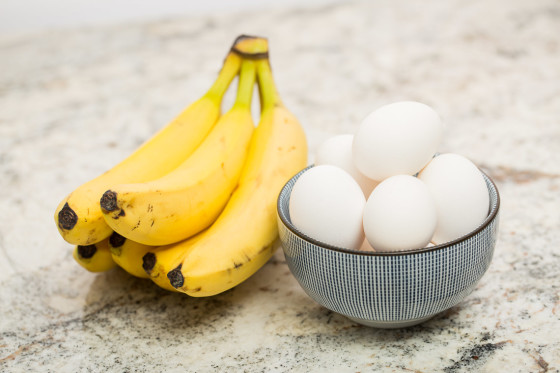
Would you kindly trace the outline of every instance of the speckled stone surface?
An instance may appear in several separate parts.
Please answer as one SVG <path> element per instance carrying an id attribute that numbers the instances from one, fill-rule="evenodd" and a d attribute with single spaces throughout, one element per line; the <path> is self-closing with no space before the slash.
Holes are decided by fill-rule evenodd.
<path id="1" fill-rule="evenodd" d="M 560 2 L 553 0 L 521 0 L 411 2 L 409 1 L 347 2 L 300 11 L 293 9 L 199 18 L 183 17 L 162 21 L 28 34 L 0 36 L 0 252 L 0 372 L 140 372 L 173 371 L 320 372 L 556 372 L 560 371 L 560 68 Z M 421 325 L 401 330 L 379 330 L 361 326 L 314 303 L 301 289 L 288 270 L 281 250 L 254 276 L 235 289 L 209 299 L 195 299 L 161 290 L 148 281 L 132 278 L 119 269 L 91 275 L 72 261 L 71 247 L 60 238 L 51 217 L 60 199 L 75 187 L 102 172 L 129 153 L 204 91 L 213 79 L 232 40 L 240 33 L 262 34 L 270 37 L 272 64 L 285 103 L 304 123 L 312 153 L 319 143 L 332 134 L 354 131 L 365 114 L 385 103 L 403 99 L 419 100 L 433 106 L 448 124 L 441 152 L 453 151 L 473 159 L 496 181 L 502 197 L 501 228 L 493 262 L 475 291 L 459 305 Z"/>

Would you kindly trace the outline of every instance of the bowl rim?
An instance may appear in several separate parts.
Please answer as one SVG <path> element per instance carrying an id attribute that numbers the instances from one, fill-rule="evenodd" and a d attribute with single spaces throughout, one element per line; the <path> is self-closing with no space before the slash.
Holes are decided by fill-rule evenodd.
<path id="1" fill-rule="evenodd" d="M 287 218 L 281 211 L 280 204 L 281 196 L 287 193 L 288 184 L 294 179 L 315 166 L 313 163 L 301 170 L 289 179 L 282 188 L 277 199 L 277 214 L 283 225 L 295 235 L 301 239 L 323 248 L 347 254 L 366 256 L 400 256 L 420 254 L 429 252 L 442 250 L 448 247 L 453 246 L 470 238 L 481 232 L 494 220 L 498 213 L 500 206 L 500 195 L 497 187 L 493 180 L 483 171 L 477 167 L 489 182 L 496 193 L 496 202 L 495 206 L 489 213 L 483 222 L 474 230 L 456 239 L 440 244 L 429 247 L 420 248 L 395 251 L 374 251 L 363 251 L 347 249 L 328 244 L 312 238 L 299 231 Z"/>

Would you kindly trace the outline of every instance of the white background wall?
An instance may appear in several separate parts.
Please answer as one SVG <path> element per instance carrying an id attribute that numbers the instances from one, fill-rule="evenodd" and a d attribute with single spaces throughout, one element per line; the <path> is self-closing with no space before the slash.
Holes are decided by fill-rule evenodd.
<path id="1" fill-rule="evenodd" d="M 277 8 L 296 5 L 304 7 L 325 3 L 331 3 L 335 0 L 237 0 L 205 0 L 201 1 L 191 0 L 0 0 L 0 33 L 7 33 L 92 25 L 98 24 L 162 18 L 188 14 L 199 15 L 239 11 L 250 9 L 258 9 Z"/>

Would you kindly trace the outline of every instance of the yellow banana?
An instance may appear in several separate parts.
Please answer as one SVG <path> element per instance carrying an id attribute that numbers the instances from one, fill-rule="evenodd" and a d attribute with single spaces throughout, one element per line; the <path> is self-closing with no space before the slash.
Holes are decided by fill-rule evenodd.
<path id="1" fill-rule="evenodd" d="M 168 290 L 178 292 L 171 284 L 167 276 L 167 273 L 177 266 L 182 260 L 182 256 L 184 252 L 201 238 L 205 233 L 200 233 L 178 244 L 174 244 L 158 247 L 146 253 L 142 258 L 143 262 L 142 266 L 144 270 L 152 280 L 155 283 L 162 288 Z"/>
<path id="2" fill-rule="evenodd" d="M 110 251 L 114 262 L 131 275 L 141 278 L 151 278 L 142 267 L 142 259 L 145 254 L 151 250 L 155 249 L 154 247 L 138 243 L 126 238 L 115 232 L 108 239 Z"/>
<path id="3" fill-rule="evenodd" d="M 305 167 L 307 162 L 307 145 L 305 135 L 297 119 L 283 106 L 273 81 L 268 59 L 257 61 L 258 79 L 262 104 L 262 109 L 260 122 L 252 138 L 248 158 L 237 188 L 222 213 L 213 225 L 205 231 L 192 238 L 147 255 L 152 261 L 152 266 L 144 266 L 148 271 L 152 269 L 152 280 L 159 279 L 155 282 L 160 284 L 166 269 L 169 284 L 178 290 L 192 296 L 198 297 L 215 295 L 231 288 L 248 278 L 266 263 L 273 253 L 277 236 L 276 205 L 277 197 L 283 185 L 296 173 Z"/>
<path id="4" fill-rule="evenodd" d="M 108 238 L 97 243 L 83 246 L 79 245 L 75 247 L 73 254 L 74 259 L 84 268 L 91 272 L 102 272 L 107 271 L 115 267 L 116 265 L 112 258 L 108 243 Z"/>
<path id="5" fill-rule="evenodd" d="M 143 267 L 145 271 L 157 285 L 167 290 L 173 291 L 177 291 L 171 284 L 167 277 L 167 273 L 176 267 L 182 261 L 183 253 L 204 235 L 200 233 L 184 241 L 179 245 L 172 245 L 161 246 L 145 254 L 143 258 Z M 268 43 L 266 39 L 252 36 L 241 35 L 237 38 L 232 47 L 232 51 L 247 59 L 254 60 L 268 57 Z"/>
<path id="6" fill-rule="evenodd" d="M 101 202 L 101 209 L 108 225 L 121 235 L 140 243 L 148 245 L 164 245 L 178 242 L 199 232 L 214 222 L 224 207 L 237 184 L 246 158 L 249 144 L 254 127 L 250 109 L 256 74 L 255 61 L 243 61 L 241 69 L 237 98 L 232 108 L 221 117 L 209 135 L 192 155 L 176 169 L 159 179 L 145 183 L 114 185 L 102 195 Z"/>
<path id="7" fill-rule="evenodd" d="M 220 106 L 223 97 L 234 77 L 238 74 L 241 62 L 240 58 L 235 52 L 230 52 L 216 81 L 204 96 L 192 104 L 177 117 L 127 158 L 110 170 L 79 187 L 61 201 L 55 212 L 54 218 L 60 233 L 67 242 L 78 245 L 87 245 L 98 242 L 110 236 L 112 231 L 103 218 L 99 204 L 102 194 L 113 184 L 144 182 L 156 179 L 168 173 L 177 167 L 194 152 L 206 137 L 216 122 L 220 114 Z"/>

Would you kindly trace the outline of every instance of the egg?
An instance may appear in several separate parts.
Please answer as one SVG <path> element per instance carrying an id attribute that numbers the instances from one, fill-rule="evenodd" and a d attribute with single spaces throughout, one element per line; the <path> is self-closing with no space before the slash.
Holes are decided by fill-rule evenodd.
<path id="1" fill-rule="evenodd" d="M 364 237 L 362 221 L 363 210 L 366 202 L 364 195 L 360 187 L 350 174 L 338 167 L 331 165 L 320 165 L 309 169 L 300 176 L 294 184 L 289 201 L 289 212 L 291 221 L 296 228 L 309 237 L 324 243 L 343 248 L 358 250 L 362 244 Z"/>
<path id="2" fill-rule="evenodd" d="M 351 134 L 344 134 L 331 137 L 322 143 L 318 148 L 315 155 L 315 165 L 333 165 L 343 169 L 351 175 L 360 186 L 366 198 L 370 195 L 372 191 L 379 182 L 368 178 L 359 171 L 354 164 L 352 157 L 352 146 L 354 136 Z"/>
<path id="3" fill-rule="evenodd" d="M 384 180 L 375 188 L 367 201 L 364 211 L 363 222 L 366 238 L 375 251 L 395 251 L 422 248 L 429 244 L 436 227 L 437 218 L 435 202 L 427 186 L 417 178 L 409 175 L 395 175 Z"/>
<path id="4" fill-rule="evenodd" d="M 489 209 L 489 196 L 488 189 L 481 172 L 470 160 L 459 154 L 447 153 L 436 156 L 419 174 L 418 178 L 424 182 L 434 197 L 438 218 L 438 223 L 432 241 L 436 244 L 444 243 L 458 238 L 476 229 L 487 217 Z"/>
<path id="5" fill-rule="evenodd" d="M 383 106 L 374 111 L 363 120 L 354 136 L 353 147 L 353 161 L 359 171 L 371 179 L 381 181 L 391 176 L 400 174 L 413 175 L 422 169 L 430 160 L 435 153 L 442 139 L 444 126 L 438 114 L 429 106 L 418 102 L 410 101 L 404 101 Z"/>

